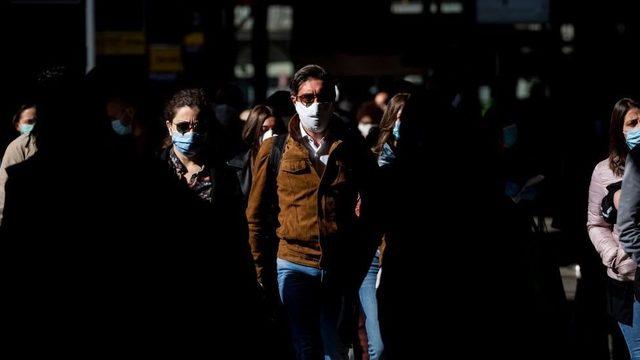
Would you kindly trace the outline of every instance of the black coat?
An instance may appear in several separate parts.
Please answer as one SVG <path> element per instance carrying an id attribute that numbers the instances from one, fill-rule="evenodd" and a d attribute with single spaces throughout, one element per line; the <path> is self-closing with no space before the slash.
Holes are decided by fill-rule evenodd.
<path id="1" fill-rule="evenodd" d="M 247 203 L 252 184 L 253 177 L 252 166 L 252 153 L 251 149 L 242 149 L 233 157 L 227 161 L 227 165 L 234 171 L 242 193 L 243 204 L 245 208 Z"/>
<path id="2" fill-rule="evenodd" d="M 215 180 L 215 204 L 205 203 L 169 172 L 166 162 L 126 163 L 96 159 L 88 166 L 72 169 L 44 154 L 36 154 L 33 158 L 8 169 L 7 193 L 4 222 L 0 232 L 4 299 L 8 313 L 3 325 L 13 333 L 9 342 L 18 347 L 36 342 L 49 353 L 74 351 L 96 353 L 140 352 L 162 354 L 206 353 L 210 355 L 231 352 L 238 358 L 256 358 L 255 352 L 266 350 L 260 343 L 262 324 L 258 311 L 254 269 L 246 239 L 246 226 L 237 195 L 233 173 L 220 166 L 211 166 Z"/>

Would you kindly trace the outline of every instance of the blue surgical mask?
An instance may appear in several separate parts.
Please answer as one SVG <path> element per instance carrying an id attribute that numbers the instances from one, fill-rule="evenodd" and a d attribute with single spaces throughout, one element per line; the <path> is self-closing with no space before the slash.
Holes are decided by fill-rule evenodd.
<path id="1" fill-rule="evenodd" d="M 22 134 L 29 134 L 33 129 L 35 124 L 20 124 L 19 127 L 19 132 Z"/>
<path id="2" fill-rule="evenodd" d="M 626 142 L 630 150 L 631 150 L 637 145 L 640 143 L 640 129 L 634 129 L 629 131 L 628 131 L 626 135 Z"/>
<path id="3" fill-rule="evenodd" d="M 396 154 L 388 143 L 384 143 L 382 151 L 378 159 L 378 165 L 379 167 L 383 167 L 394 164 L 396 158 Z"/>
<path id="4" fill-rule="evenodd" d="M 202 149 L 204 142 L 204 136 L 193 131 L 187 132 L 183 134 L 175 130 L 172 135 L 172 142 L 175 148 L 187 157 L 191 157 L 197 154 Z"/>
<path id="5" fill-rule="evenodd" d="M 132 133 L 132 129 L 131 125 L 125 125 L 122 120 L 118 119 L 111 121 L 112 128 L 116 134 L 121 135 L 127 135 Z"/>
<path id="6" fill-rule="evenodd" d="M 394 137 L 396 141 L 399 141 L 400 137 L 400 120 L 397 120 L 395 123 L 394 127 L 392 131 Z"/>

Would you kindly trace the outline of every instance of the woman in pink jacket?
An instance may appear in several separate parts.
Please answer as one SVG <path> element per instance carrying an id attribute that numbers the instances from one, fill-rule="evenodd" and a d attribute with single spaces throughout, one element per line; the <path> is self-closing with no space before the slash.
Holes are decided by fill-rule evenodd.
<path id="1" fill-rule="evenodd" d="M 609 276 L 608 293 L 609 312 L 617 320 L 625 338 L 627 344 L 630 348 L 639 330 L 632 327 L 634 293 L 633 288 L 634 275 L 637 265 L 625 252 L 620 245 L 618 228 L 615 224 L 618 202 L 625 161 L 629 150 L 626 140 L 626 135 L 629 130 L 640 127 L 640 105 L 636 101 L 626 98 L 617 102 L 612 113 L 610 128 L 610 146 L 609 157 L 598 164 L 594 169 L 589 190 L 588 215 L 587 225 L 590 239 L 600 256 Z"/>

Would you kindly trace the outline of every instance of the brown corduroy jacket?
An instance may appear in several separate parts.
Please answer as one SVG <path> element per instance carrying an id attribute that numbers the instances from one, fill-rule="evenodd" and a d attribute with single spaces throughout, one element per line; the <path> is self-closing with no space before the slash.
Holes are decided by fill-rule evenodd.
<path id="1" fill-rule="evenodd" d="M 285 144 L 275 182 L 270 179 L 270 160 L 274 138 L 268 139 L 263 143 L 254 163 L 253 180 L 246 213 L 249 227 L 249 239 L 259 281 L 266 285 L 275 281 L 275 263 L 276 257 L 298 264 L 322 269 L 340 284 L 351 288 L 359 286 L 371 262 L 379 238 L 375 220 L 377 167 L 375 158 L 357 134 L 349 132 L 337 117 L 331 119 L 328 136 L 332 139 L 327 164 L 322 173 L 317 170 L 306 147 L 301 142 L 299 119 L 296 114 L 290 123 L 290 134 Z M 355 209 L 359 195 L 361 199 L 360 217 L 356 216 Z"/>

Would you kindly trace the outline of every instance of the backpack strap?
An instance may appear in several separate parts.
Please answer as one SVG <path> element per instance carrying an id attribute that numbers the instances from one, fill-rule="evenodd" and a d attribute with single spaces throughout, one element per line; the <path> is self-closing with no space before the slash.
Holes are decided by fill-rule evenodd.
<path id="1" fill-rule="evenodd" d="M 277 178 L 283 153 L 284 153 L 284 148 L 288 138 L 288 134 L 275 137 L 268 161 L 267 179 L 266 190 L 269 212 L 269 221 L 272 231 L 274 239 L 276 238 L 275 231 L 278 226 L 279 203 L 277 191 Z"/>
<path id="2" fill-rule="evenodd" d="M 277 177 L 279 171 L 281 159 L 284 151 L 284 148 L 288 138 L 288 134 L 284 136 L 276 136 L 274 140 L 273 145 L 270 152 L 270 156 L 268 161 L 269 175 L 273 181 L 275 186 L 275 180 Z"/>

